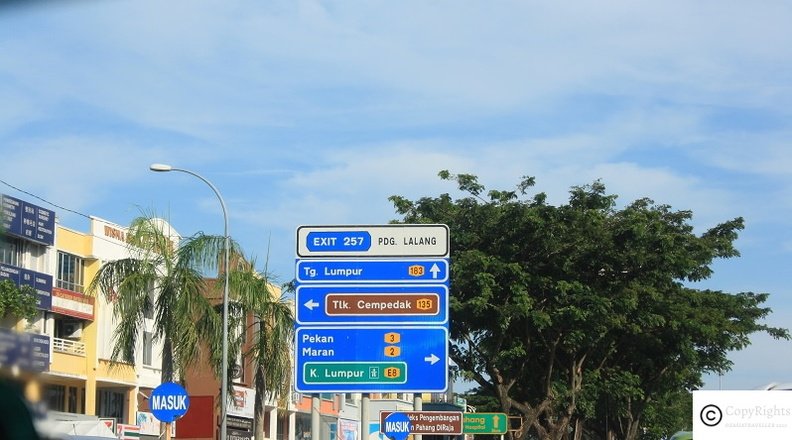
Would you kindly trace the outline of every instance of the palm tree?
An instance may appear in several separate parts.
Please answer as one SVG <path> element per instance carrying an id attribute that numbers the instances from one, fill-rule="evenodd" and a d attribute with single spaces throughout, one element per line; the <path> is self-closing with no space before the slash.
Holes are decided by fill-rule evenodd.
<path id="1" fill-rule="evenodd" d="M 251 360 L 255 368 L 254 382 L 255 386 L 255 401 L 254 405 L 255 419 L 255 438 L 264 438 L 264 410 L 266 402 L 271 398 L 276 401 L 281 397 L 289 395 L 290 390 L 292 359 L 291 353 L 294 330 L 294 320 L 293 305 L 287 292 L 282 292 L 271 283 L 266 273 L 258 273 L 252 270 L 252 263 L 251 270 L 246 275 L 240 272 L 229 281 L 237 294 L 236 302 L 230 310 L 233 317 L 230 321 L 239 328 L 244 325 L 246 316 L 250 315 L 253 319 L 251 342 L 244 354 L 245 358 Z M 241 341 L 234 341 L 234 352 L 243 345 Z M 237 336 L 244 336 L 241 331 Z"/>
<path id="2" fill-rule="evenodd" d="M 177 244 L 178 237 L 174 237 L 166 222 L 158 218 L 142 216 L 133 220 L 128 230 L 129 257 L 104 263 L 88 287 L 90 292 L 101 292 L 113 305 L 113 313 L 119 323 L 113 335 L 112 361 L 135 364 L 135 349 L 145 317 L 153 313 L 154 321 L 154 339 L 163 342 L 161 382 L 171 382 L 176 375 L 183 377 L 184 371 L 198 356 L 202 339 L 215 339 L 221 325 L 218 315 L 204 293 L 207 285 L 203 271 L 226 270 L 219 265 L 225 244 L 225 237 L 197 234 Z M 230 253 L 240 255 L 238 244 L 231 242 Z"/>
<path id="3" fill-rule="evenodd" d="M 134 219 L 127 232 L 131 257 L 104 263 L 89 287 L 90 292 L 100 291 L 114 303 L 113 314 L 119 322 L 115 332 L 112 356 L 113 361 L 134 364 L 136 344 L 146 315 L 154 311 L 155 339 L 163 341 L 162 382 L 171 382 L 176 374 L 182 378 L 186 369 L 200 357 L 200 349 L 208 349 L 208 357 L 217 378 L 221 376 L 222 323 L 214 301 L 211 293 L 212 289 L 221 290 L 225 268 L 220 265 L 226 238 L 198 233 L 175 246 L 169 230 L 164 229 L 166 222 L 146 216 Z M 257 438 L 263 438 L 263 409 L 268 397 L 278 398 L 289 393 L 291 366 L 291 345 L 294 329 L 293 307 L 285 294 L 277 297 L 267 275 L 255 271 L 253 260 L 245 259 L 238 244 L 232 240 L 230 249 L 229 286 L 229 329 L 243 329 L 248 315 L 254 318 L 252 344 L 244 356 L 256 365 L 255 383 L 256 397 L 255 406 Z M 242 350 L 244 331 L 229 332 L 229 368 Z M 207 282 L 203 274 L 215 270 L 219 272 L 216 283 Z M 224 405 L 232 394 L 232 378 L 229 377 L 229 395 L 225 397 Z"/>

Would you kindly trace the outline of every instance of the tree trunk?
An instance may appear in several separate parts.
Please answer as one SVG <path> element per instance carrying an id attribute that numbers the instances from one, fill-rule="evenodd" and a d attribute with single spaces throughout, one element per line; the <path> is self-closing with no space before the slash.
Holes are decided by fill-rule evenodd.
<path id="1" fill-rule="evenodd" d="M 573 440 L 583 440 L 583 435 L 584 427 L 581 418 L 577 418 L 575 421 L 574 435 Z"/>
<path id="2" fill-rule="evenodd" d="M 266 390 L 264 378 L 265 370 L 262 365 L 257 365 L 257 372 L 255 380 L 256 396 L 254 408 L 254 424 L 255 430 L 254 434 L 256 439 L 265 440 L 264 432 L 265 434 L 264 423 L 265 419 L 264 416 L 264 412 L 266 401 Z"/>
<path id="3" fill-rule="evenodd" d="M 173 354 L 173 345 L 171 339 L 168 337 L 164 337 L 163 344 L 162 357 L 163 355 L 162 364 L 161 380 L 163 383 L 168 382 L 173 382 L 174 375 Z"/>

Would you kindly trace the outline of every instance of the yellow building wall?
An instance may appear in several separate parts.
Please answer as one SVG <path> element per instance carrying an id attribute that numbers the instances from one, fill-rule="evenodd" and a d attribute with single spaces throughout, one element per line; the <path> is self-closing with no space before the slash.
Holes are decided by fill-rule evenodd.
<path id="1" fill-rule="evenodd" d="M 86 376 L 85 391 L 85 413 L 89 415 L 96 415 L 96 391 L 98 358 L 97 353 L 97 326 L 95 322 L 98 307 L 94 304 L 94 321 L 84 321 L 81 341 L 85 346 L 85 357 L 53 352 L 53 359 L 51 370 L 56 372 Z M 63 227 L 57 226 L 56 249 L 85 259 L 83 286 L 85 291 L 98 270 L 98 263 L 94 260 L 88 260 L 92 247 L 92 237 Z"/>
<path id="2" fill-rule="evenodd" d="M 87 376 L 86 357 L 79 355 L 74 355 L 66 353 L 57 352 L 53 352 L 52 357 L 52 364 L 51 371 L 55 371 L 60 373 L 64 373 L 77 376 Z"/>

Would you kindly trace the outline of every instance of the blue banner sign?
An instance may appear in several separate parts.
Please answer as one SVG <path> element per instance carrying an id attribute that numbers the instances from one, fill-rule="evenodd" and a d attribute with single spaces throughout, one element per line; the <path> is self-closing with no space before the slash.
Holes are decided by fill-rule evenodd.
<path id="1" fill-rule="evenodd" d="M 306 240 L 306 246 L 310 252 L 330 252 L 334 251 L 341 252 L 364 252 L 370 249 L 371 245 L 371 237 L 369 233 L 365 231 L 336 231 L 332 232 L 320 231 L 314 231 L 308 233 Z"/>
<path id="2" fill-rule="evenodd" d="M 385 259 L 371 260 L 325 259 L 303 259 L 297 260 L 296 273 L 298 283 L 442 283 L 446 283 L 448 279 L 448 259 L 407 259 L 397 260 Z"/>
<path id="3" fill-rule="evenodd" d="M 41 372 L 48 371 L 50 366 L 50 348 L 51 340 L 49 336 L 29 333 L 18 333 L 12 330 L 0 328 L 0 366 L 6 367 L 15 366 L 19 367 L 22 371 L 37 372 Z"/>
<path id="4" fill-rule="evenodd" d="M 50 246 L 54 244 L 55 212 L 7 195 L 0 195 L 0 217 L 2 217 L 2 227 L 5 233 L 17 236 L 27 240 Z"/>
<path id="5" fill-rule="evenodd" d="M 406 392 L 444 392 L 448 385 L 448 358 L 447 345 L 448 331 L 445 327 L 431 326 L 408 327 L 404 326 L 372 327 L 354 326 L 332 327 L 301 327 L 296 330 L 296 357 L 295 368 L 296 388 L 298 392 L 387 392 L 391 391 Z"/>

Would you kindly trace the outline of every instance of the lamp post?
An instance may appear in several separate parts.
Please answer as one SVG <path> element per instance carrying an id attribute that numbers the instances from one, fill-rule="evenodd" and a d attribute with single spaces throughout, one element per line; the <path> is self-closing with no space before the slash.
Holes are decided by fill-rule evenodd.
<path id="1" fill-rule="evenodd" d="M 155 163 L 149 166 L 151 171 L 160 172 L 165 172 L 176 171 L 186 173 L 198 178 L 209 186 L 215 194 L 220 202 L 223 214 L 224 222 L 224 237 L 225 241 L 224 252 L 224 264 L 225 277 L 223 297 L 222 334 L 222 358 L 221 399 L 221 416 L 220 439 L 226 440 L 227 436 L 227 409 L 226 400 L 228 392 L 227 388 L 228 378 L 228 317 L 229 287 L 229 256 L 230 238 L 228 232 L 228 217 L 226 207 L 223 199 L 220 193 L 212 183 L 201 175 L 189 170 L 173 167 L 171 165 Z"/>

